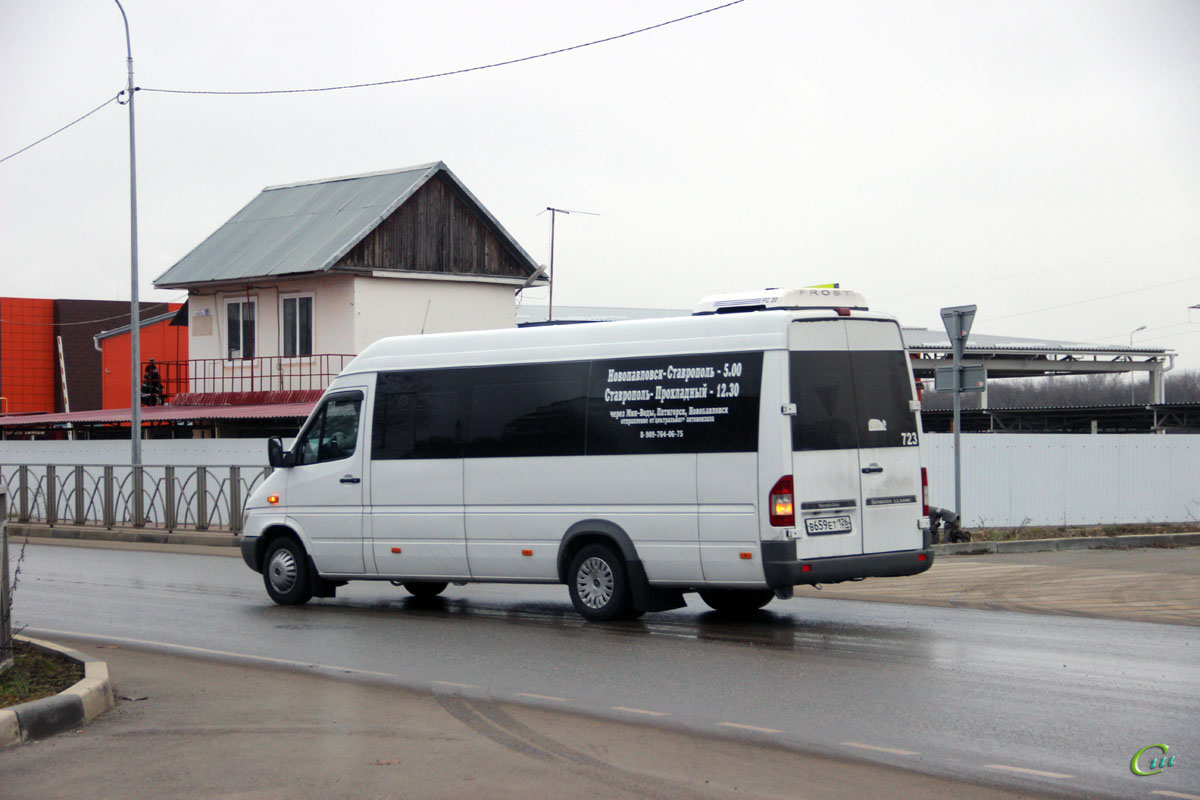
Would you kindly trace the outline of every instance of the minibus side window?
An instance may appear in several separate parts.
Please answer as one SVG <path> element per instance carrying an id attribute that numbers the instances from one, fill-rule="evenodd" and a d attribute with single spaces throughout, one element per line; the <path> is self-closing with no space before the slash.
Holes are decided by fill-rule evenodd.
<path id="1" fill-rule="evenodd" d="M 457 391 L 402 392 L 381 390 L 377 393 L 372 455 L 375 459 L 461 458 L 461 425 L 457 412 Z"/>
<path id="2" fill-rule="evenodd" d="M 324 403 L 300 437 L 296 447 L 296 465 L 302 465 L 332 461 L 350 457 L 356 449 L 361 401 L 361 396 L 333 397 Z"/>
<path id="3" fill-rule="evenodd" d="M 521 381 L 518 369 L 511 382 L 481 383 L 472 387 L 469 420 L 470 437 L 466 449 L 467 457 L 538 457 L 584 455 L 586 393 L 583 380 Z"/>

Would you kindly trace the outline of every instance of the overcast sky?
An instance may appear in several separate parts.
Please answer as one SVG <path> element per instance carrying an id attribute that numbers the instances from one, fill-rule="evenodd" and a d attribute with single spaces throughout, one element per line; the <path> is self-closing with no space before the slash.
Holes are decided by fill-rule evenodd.
<path id="1" fill-rule="evenodd" d="M 838 281 L 909 325 L 940 329 L 940 306 L 977 303 L 976 332 L 1116 344 L 1133 341 L 1179 350 L 1181 367 L 1200 369 L 1200 295 L 1200 2 L 1193 0 L 828 1 L 746 0 L 723 10 L 614 42 L 502 68 L 393 86 L 316 94 L 234 97 L 139 92 L 136 99 L 141 285 L 143 299 L 177 299 L 180 293 L 152 291 L 150 283 L 268 185 L 445 161 L 537 261 L 548 261 L 548 205 L 600 214 L 558 218 L 556 304 L 689 308 L 702 295 L 729 290 Z M 369 2 L 127 0 L 137 84 L 147 88 L 226 90 L 297 88 L 404 78 L 506 60 L 606 37 L 715 6 L 720 0 L 573 0 Z M 128 113 L 114 103 L 67 131 L 0 165 L 0 295 L 116 299 L 129 297 Z M 0 0 L 1 158 L 69 122 L 122 90 L 125 80 L 125 44 L 120 12 L 110 0 Z"/>

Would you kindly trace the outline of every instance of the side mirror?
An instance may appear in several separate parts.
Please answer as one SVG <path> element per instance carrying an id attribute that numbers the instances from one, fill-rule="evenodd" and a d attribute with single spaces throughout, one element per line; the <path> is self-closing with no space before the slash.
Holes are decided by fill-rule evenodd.
<path id="1" fill-rule="evenodd" d="M 268 463 L 273 468 L 279 468 L 290 465 L 285 464 L 285 458 L 281 439 L 278 437 L 273 437 L 268 440 Z"/>

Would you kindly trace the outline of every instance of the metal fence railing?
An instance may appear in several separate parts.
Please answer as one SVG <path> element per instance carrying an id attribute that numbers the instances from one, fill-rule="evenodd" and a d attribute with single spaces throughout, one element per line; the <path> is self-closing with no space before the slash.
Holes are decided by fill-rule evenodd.
<path id="1" fill-rule="evenodd" d="M 245 499 L 271 471 L 270 467 L 239 465 L 225 467 L 195 466 L 59 465 L 0 465 L 0 492 L 7 490 L 10 509 L 3 518 L 22 523 L 34 522 L 55 525 L 144 528 L 168 531 L 184 530 L 241 532 Z"/>
<path id="2" fill-rule="evenodd" d="M 175 398 L 183 394 L 236 392 L 324 390 L 355 356 L 351 354 L 315 354 L 301 357 L 263 356 L 241 359 L 197 359 L 157 362 L 161 399 L 174 403 Z"/>
<path id="3" fill-rule="evenodd" d="M 7 495 L 5 486 L 0 485 L 0 674 L 9 668 L 13 662 L 12 643 L 11 600 L 9 566 L 7 524 Z"/>

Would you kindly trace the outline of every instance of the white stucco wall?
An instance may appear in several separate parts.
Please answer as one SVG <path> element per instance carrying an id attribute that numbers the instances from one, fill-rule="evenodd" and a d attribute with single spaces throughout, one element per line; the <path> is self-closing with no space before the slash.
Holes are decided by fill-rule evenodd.
<path id="1" fill-rule="evenodd" d="M 309 294 L 313 297 L 313 355 L 354 355 L 378 339 L 397 335 L 515 327 L 514 285 L 474 280 L 374 277 L 331 274 L 231 290 L 189 294 L 190 391 L 198 393 L 290 389 L 321 389 L 343 365 L 341 360 L 321 358 L 247 362 L 227 360 L 228 301 L 250 298 L 256 302 L 255 355 L 258 359 L 282 355 L 281 304 L 284 297 Z"/>
<path id="2" fill-rule="evenodd" d="M 189 293 L 189 359 L 223 359 L 226 355 L 227 322 L 225 300 L 250 297 L 256 301 L 256 356 L 276 356 L 281 354 L 281 298 L 296 294 L 311 294 L 314 299 L 314 353 L 356 353 L 351 323 L 354 307 L 354 278 L 346 275 L 330 275 L 242 289 L 205 294 Z M 206 310 L 212 324 L 203 323 Z"/>
<path id="3" fill-rule="evenodd" d="M 383 337 L 412 334 L 458 331 L 509 328 L 515 327 L 514 286 L 509 284 L 448 280 L 356 277 L 354 289 L 354 331 L 355 353 Z"/>

